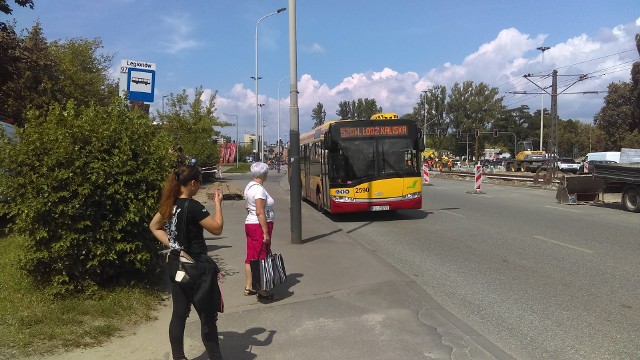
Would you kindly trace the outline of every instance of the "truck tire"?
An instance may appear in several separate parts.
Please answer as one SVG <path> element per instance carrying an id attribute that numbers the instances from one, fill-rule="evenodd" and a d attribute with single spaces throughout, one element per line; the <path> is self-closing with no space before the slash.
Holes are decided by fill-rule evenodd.
<path id="1" fill-rule="evenodd" d="M 628 211 L 637 213 L 640 212 L 640 189 L 637 187 L 630 187 L 624 190 L 622 197 L 622 203 L 625 208 Z"/>

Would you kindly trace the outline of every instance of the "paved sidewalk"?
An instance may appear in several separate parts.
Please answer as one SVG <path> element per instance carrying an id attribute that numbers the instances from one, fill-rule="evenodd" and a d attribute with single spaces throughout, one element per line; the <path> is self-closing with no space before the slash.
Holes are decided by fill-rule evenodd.
<path id="1" fill-rule="evenodd" d="M 276 200 L 276 218 L 273 237 L 273 251 L 283 253 L 289 282 L 273 290 L 279 300 L 262 303 L 255 298 L 243 295 L 245 246 L 244 221 L 246 214 L 243 200 L 223 202 L 225 224 L 222 237 L 209 236 L 207 240 L 211 256 L 219 263 L 225 277 L 222 286 L 226 313 L 220 314 L 218 324 L 222 353 L 227 360 L 272 359 L 349 359 L 508 359 L 512 358 L 444 309 L 412 280 L 335 226 L 332 221 L 307 204 L 302 205 L 302 230 L 303 244 L 291 244 L 289 213 L 289 192 L 286 174 L 271 171 L 265 187 Z M 170 359 L 168 326 L 171 310 L 169 300 L 159 309 L 157 320 L 144 324 L 98 348 L 79 350 L 45 358 L 50 359 Z M 200 337 L 199 319 L 193 310 L 185 334 L 185 351 L 190 359 L 207 359 Z M 235 188 L 241 191 L 249 180 L 248 175 L 224 174 L 220 182 L 227 188 Z M 202 202 L 208 207 L 212 206 L 211 200 Z"/>

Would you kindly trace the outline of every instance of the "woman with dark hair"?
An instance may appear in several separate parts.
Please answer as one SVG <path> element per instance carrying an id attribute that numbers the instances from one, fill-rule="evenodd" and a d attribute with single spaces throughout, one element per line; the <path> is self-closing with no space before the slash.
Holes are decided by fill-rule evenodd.
<path id="1" fill-rule="evenodd" d="M 223 229 L 222 196 L 218 190 L 214 193 L 212 199 L 215 205 L 215 212 L 212 216 L 201 203 L 191 198 L 201 189 L 202 175 L 198 167 L 190 165 L 183 165 L 174 172 L 170 173 L 165 182 L 158 210 L 149 226 L 154 236 L 169 249 L 167 269 L 172 282 L 171 287 L 173 310 L 169 328 L 169 335 L 172 351 L 173 359 L 187 359 L 184 353 L 184 333 L 186 321 L 193 303 L 201 322 L 201 337 L 210 359 L 222 359 L 220 351 L 217 327 L 217 314 L 221 299 L 217 279 L 219 269 L 214 261 L 208 255 L 203 233 L 203 229 L 214 235 L 220 235 Z M 196 264 L 198 276 L 191 284 L 183 284 L 176 276 L 176 270 L 180 256 L 193 260 Z"/>

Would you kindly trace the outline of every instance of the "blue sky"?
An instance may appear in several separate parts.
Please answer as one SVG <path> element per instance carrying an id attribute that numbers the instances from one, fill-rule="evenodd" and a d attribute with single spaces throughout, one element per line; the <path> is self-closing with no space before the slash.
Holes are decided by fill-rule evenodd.
<path id="1" fill-rule="evenodd" d="M 602 91 L 613 81 L 629 81 L 632 62 L 638 60 L 634 37 L 640 30 L 640 0 L 597 1 L 593 0 L 531 1 L 527 0 L 445 1 L 407 0 L 403 1 L 359 0 L 297 0 L 298 85 L 301 133 L 311 129 L 311 111 L 319 101 L 326 107 L 328 119 L 334 119 L 339 101 L 373 97 L 386 112 L 408 113 L 417 102 L 422 91 L 434 85 L 450 86 L 465 81 L 484 82 L 499 89 L 509 108 L 527 104 L 534 110 L 540 108 L 541 95 L 512 95 L 512 91 L 539 92 L 535 85 L 523 78 L 526 73 L 545 74 L 557 68 L 560 75 L 590 74 L 589 78 L 572 86 L 567 92 Z M 288 0 L 210 0 L 206 1 L 130 0 L 91 1 L 83 0 L 35 0 L 35 10 L 14 6 L 14 15 L 19 29 L 28 28 L 39 18 L 48 41 L 78 37 L 102 39 L 105 53 L 116 54 L 112 72 L 116 78 L 121 59 L 138 60 L 157 64 L 154 109 L 161 109 L 162 96 L 201 86 L 208 91 L 218 91 L 217 116 L 232 123 L 236 120 L 222 113 L 238 115 L 238 133 L 255 133 L 255 82 L 250 77 L 255 75 L 255 36 L 257 19 L 288 5 Z M 264 103 L 265 137 L 270 144 L 276 140 L 280 111 L 280 138 L 287 139 L 289 128 L 289 45 L 289 10 L 262 20 L 258 27 L 259 77 L 259 102 Z M 605 93 L 595 94 L 564 94 L 558 97 L 559 117 L 590 122 L 602 105 Z M 563 75 L 560 79 L 559 92 L 577 78 Z M 221 131 L 235 138 L 236 130 L 235 125 Z M 533 78 L 539 84 L 550 87 L 550 79 Z M 537 47 L 548 46 L 543 59 Z M 544 107 L 550 108 L 550 96 L 544 96 Z"/>

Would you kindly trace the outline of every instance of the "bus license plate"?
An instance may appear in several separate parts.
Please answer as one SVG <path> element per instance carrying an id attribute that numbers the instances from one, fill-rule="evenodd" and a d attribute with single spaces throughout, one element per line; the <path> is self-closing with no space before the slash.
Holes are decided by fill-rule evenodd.
<path id="1" fill-rule="evenodd" d="M 373 211 L 382 211 L 389 210 L 389 205 L 383 205 L 381 206 L 371 206 L 370 210 Z"/>

